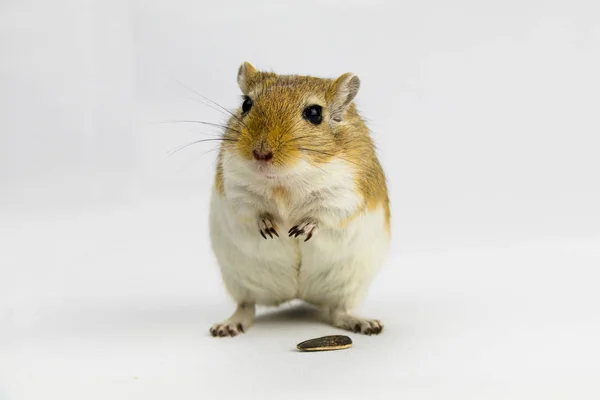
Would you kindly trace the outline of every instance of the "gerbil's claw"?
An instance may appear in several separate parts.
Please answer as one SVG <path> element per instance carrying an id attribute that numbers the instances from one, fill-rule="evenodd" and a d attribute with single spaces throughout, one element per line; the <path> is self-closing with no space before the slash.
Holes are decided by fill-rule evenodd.
<path id="1" fill-rule="evenodd" d="M 305 242 L 311 239 L 313 235 L 314 231 L 317 226 L 316 222 L 311 222 L 311 220 L 305 220 L 299 224 L 294 226 L 288 231 L 289 237 L 297 238 L 301 235 L 306 235 L 306 239 L 303 241 Z"/>
<path id="2" fill-rule="evenodd" d="M 276 227 L 273 223 L 269 215 L 265 215 L 260 217 L 258 222 L 259 230 L 261 235 L 264 239 L 268 239 L 267 236 L 268 235 L 270 239 L 275 237 L 272 235 L 279 237 Z"/>

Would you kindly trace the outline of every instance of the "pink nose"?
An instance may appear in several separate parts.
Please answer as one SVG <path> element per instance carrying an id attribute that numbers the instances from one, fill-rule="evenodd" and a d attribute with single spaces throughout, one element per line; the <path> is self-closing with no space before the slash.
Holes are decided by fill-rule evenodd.
<path id="1" fill-rule="evenodd" d="M 263 161 L 269 161 L 273 158 L 273 154 L 271 151 L 267 152 L 258 152 L 257 150 L 253 150 L 253 155 L 256 160 Z"/>

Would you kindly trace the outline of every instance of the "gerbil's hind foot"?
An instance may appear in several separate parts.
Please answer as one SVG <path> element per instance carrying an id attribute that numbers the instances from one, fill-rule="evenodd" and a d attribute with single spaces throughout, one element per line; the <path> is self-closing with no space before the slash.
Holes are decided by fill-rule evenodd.
<path id="1" fill-rule="evenodd" d="M 213 337 L 233 337 L 240 333 L 244 333 L 245 331 L 244 327 L 242 323 L 236 323 L 224 322 L 215 324 L 210 328 L 210 332 Z"/>
<path id="2" fill-rule="evenodd" d="M 311 239 L 314 233 L 316 232 L 317 224 L 316 222 L 310 219 L 306 219 L 301 222 L 290 229 L 288 233 L 289 237 L 293 237 L 295 238 L 301 235 L 306 235 L 305 242 Z"/>
<path id="3" fill-rule="evenodd" d="M 336 327 L 358 333 L 369 335 L 375 334 L 376 335 L 382 332 L 383 328 L 383 324 L 378 320 L 374 320 L 357 317 L 342 311 L 332 311 L 331 314 L 332 324 Z"/>
<path id="4" fill-rule="evenodd" d="M 243 333 L 252 325 L 255 314 L 255 305 L 246 303 L 238 305 L 236 310 L 233 315 L 223 322 L 214 324 L 210 329 L 210 332 L 213 337 L 233 337 L 241 333 Z"/>
<path id="5" fill-rule="evenodd" d="M 277 226 L 273 223 L 271 215 L 265 214 L 259 218 L 258 223 L 259 231 L 261 235 L 264 239 L 267 239 L 267 234 L 269 238 L 274 238 L 274 235 L 279 237 L 277 230 Z"/>

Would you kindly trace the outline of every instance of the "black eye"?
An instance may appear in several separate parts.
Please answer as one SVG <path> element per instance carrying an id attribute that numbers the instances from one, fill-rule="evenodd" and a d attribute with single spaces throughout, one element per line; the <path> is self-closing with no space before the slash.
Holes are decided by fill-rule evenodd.
<path id="1" fill-rule="evenodd" d="M 245 99 L 242 105 L 242 112 L 245 114 L 250 111 L 251 108 L 253 104 L 253 102 L 249 97 L 245 97 Z"/>
<path id="2" fill-rule="evenodd" d="M 306 107 L 303 112 L 303 118 L 307 120 L 313 124 L 316 125 L 320 124 L 322 121 L 322 107 L 318 105 L 311 105 L 307 107 Z"/>

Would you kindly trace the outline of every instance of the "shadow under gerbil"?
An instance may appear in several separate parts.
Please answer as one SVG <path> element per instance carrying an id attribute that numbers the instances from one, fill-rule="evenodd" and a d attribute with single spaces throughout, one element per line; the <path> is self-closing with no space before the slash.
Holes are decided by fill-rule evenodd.
<path id="1" fill-rule="evenodd" d="M 259 328 L 272 327 L 277 326 L 278 328 L 287 325 L 299 326 L 300 325 L 319 325 L 328 324 L 326 313 L 322 310 L 304 303 L 298 304 L 289 304 L 280 306 L 277 308 L 257 313 L 255 321 L 255 326 Z"/>

